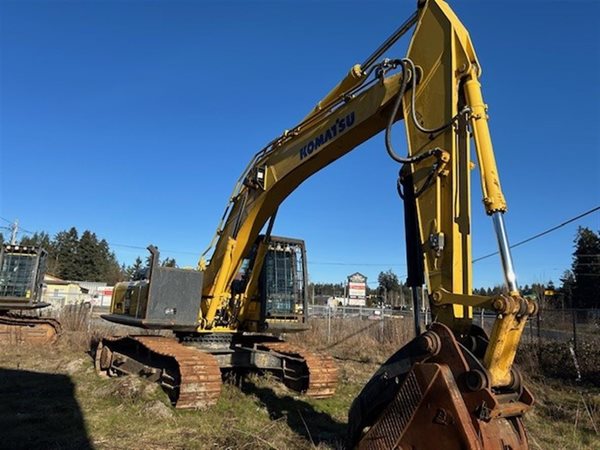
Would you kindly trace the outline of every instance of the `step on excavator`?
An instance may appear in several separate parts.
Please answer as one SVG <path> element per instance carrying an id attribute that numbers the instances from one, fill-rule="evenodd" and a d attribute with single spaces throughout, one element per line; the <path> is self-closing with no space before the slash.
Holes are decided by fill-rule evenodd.
<path id="1" fill-rule="evenodd" d="M 387 154 L 400 166 L 396 187 L 403 202 L 409 285 L 413 292 L 413 311 L 418 311 L 422 302 L 429 302 L 433 322 L 423 331 L 417 314 L 414 323 L 416 335 L 378 370 L 355 399 L 349 413 L 347 443 L 350 448 L 423 450 L 450 449 L 520 450 L 529 448 L 521 417 L 533 406 L 533 399 L 513 361 L 527 318 L 536 312 L 536 304 L 519 293 L 503 215 L 508 209 L 501 188 L 480 81 L 483 72 L 467 30 L 444 0 L 418 0 L 416 12 L 361 64 L 357 64 L 299 124 L 280 135 L 256 154 L 238 180 L 214 238 L 195 271 L 157 267 L 157 251 L 152 248 L 154 262 L 148 280 L 123 284 L 116 287 L 107 320 L 137 327 L 171 331 L 173 336 L 132 336 L 104 339 L 97 350 L 97 370 L 108 375 L 137 374 L 161 383 L 178 407 L 199 407 L 213 404 L 219 396 L 220 372 L 230 370 L 271 370 L 292 388 L 320 398 L 334 394 L 336 370 L 331 358 L 289 345 L 278 338 L 278 334 L 306 328 L 306 264 L 302 242 L 270 235 L 280 203 L 306 179 L 380 132 L 384 132 Z M 493 223 L 506 284 L 506 294 L 489 297 L 472 294 L 471 216 L 471 172 L 477 165 L 485 211 Z M 484 308 L 497 314 L 490 335 L 473 323 L 473 308 Z M 401 157 L 392 140 L 393 124 L 403 119 L 408 143 Z M 412 29 L 412 37 L 405 58 L 389 57 L 395 42 Z M 477 159 L 471 161 L 471 142 Z"/>
<path id="2" fill-rule="evenodd" d="M 47 254 L 45 250 L 39 247 L 10 244 L 4 244 L 0 251 L 0 343 L 11 345 L 20 344 L 44 345 L 55 342 L 61 332 L 60 322 L 53 318 L 37 316 L 35 313 L 50 305 L 41 301 Z"/>

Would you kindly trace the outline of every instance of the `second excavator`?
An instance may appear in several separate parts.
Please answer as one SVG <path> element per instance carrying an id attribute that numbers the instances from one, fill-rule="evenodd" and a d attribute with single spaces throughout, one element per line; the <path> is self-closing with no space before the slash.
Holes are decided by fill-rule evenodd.
<path id="1" fill-rule="evenodd" d="M 430 301 L 433 322 L 423 333 L 416 319 L 417 337 L 392 356 L 372 378 L 354 402 L 349 414 L 348 446 L 369 449 L 526 449 L 528 444 L 521 418 L 534 402 L 513 362 L 527 318 L 536 311 L 536 305 L 519 294 L 503 216 L 507 208 L 500 184 L 480 83 L 482 69 L 467 31 L 444 0 L 418 1 L 416 12 L 362 64 L 353 66 L 348 75 L 297 125 L 275 139 L 253 157 L 235 187 L 212 244 L 204 255 L 211 255 L 207 265 L 203 258 L 195 271 L 158 267 L 155 248 L 149 279 L 120 285 L 114 291 L 110 314 L 103 318 L 126 325 L 172 331 L 174 337 L 138 336 L 104 339 L 97 350 L 96 364 L 99 371 L 110 375 L 137 374 L 162 383 L 178 406 L 193 407 L 214 404 L 220 390 L 220 371 L 257 369 L 274 371 L 292 388 L 320 397 L 334 394 L 336 370 L 331 357 L 295 348 L 277 338 L 278 333 L 304 329 L 306 322 L 306 264 L 302 241 L 271 236 L 278 207 L 303 181 L 381 131 L 385 132 L 386 149 L 393 160 L 401 165 L 397 185 L 404 207 L 409 287 L 413 289 L 414 311 L 422 301 Z M 497 237 L 508 294 L 489 298 L 472 294 L 471 217 L 471 171 L 477 162 L 485 212 L 491 217 Z M 495 311 L 496 317 L 490 336 L 472 322 L 473 307 Z M 399 155 L 392 138 L 393 124 L 404 119 L 408 141 L 407 156 Z M 409 30 L 414 29 L 406 57 L 384 58 L 393 45 Z M 474 143 L 476 161 L 471 161 L 470 140 Z M 419 294 L 426 284 L 427 299 Z"/>
<path id="2" fill-rule="evenodd" d="M 62 331 L 61 323 L 54 318 L 35 315 L 35 313 L 51 305 L 42 301 L 47 254 L 43 248 L 36 246 L 29 246 L 12 243 L 5 243 L 0 250 L 0 342 L 8 345 L 23 344 L 40 345 L 54 343 Z"/>

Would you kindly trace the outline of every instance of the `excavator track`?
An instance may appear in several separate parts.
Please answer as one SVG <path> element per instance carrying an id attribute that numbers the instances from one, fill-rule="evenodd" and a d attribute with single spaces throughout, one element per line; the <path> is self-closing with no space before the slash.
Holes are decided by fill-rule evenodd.
<path id="1" fill-rule="evenodd" d="M 220 396 L 222 382 L 220 369 L 216 358 L 210 354 L 194 348 L 184 346 L 174 339 L 161 336 L 126 336 L 105 338 L 99 343 L 96 353 L 95 364 L 97 373 L 110 376 L 135 375 L 144 377 L 159 383 L 167 393 L 176 408 L 206 408 L 215 404 Z"/>
<path id="2" fill-rule="evenodd" d="M 63 330 L 59 321 L 54 318 L 19 315 L 8 313 L 0 315 L 0 343 L 4 343 L 13 345 L 18 344 L 22 344 L 45 345 L 54 343 Z"/>
<path id="3" fill-rule="evenodd" d="M 276 353 L 284 357 L 284 367 L 283 380 L 286 385 L 292 389 L 302 392 L 309 397 L 321 399 L 334 396 L 338 380 L 338 372 L 337 367 L 332 357 L 328 355 L 309 351 L 295 345 L 284 342 L 267 342 L 259 344 L 259 348 L 263 348 Z"/>

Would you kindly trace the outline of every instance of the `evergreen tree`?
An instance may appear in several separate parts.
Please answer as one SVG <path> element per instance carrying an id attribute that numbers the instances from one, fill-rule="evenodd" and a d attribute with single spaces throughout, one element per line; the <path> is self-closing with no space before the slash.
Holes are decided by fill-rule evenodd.
<path id="1" fill-rule="evenodd" d="M 106 270 L 106 266 L 105 261 L 103 261 L 97 238 L 95 234 L 85 229 L 79 240 L 76 255 L 77 267 L 76 278 L 69 278 L 71 279 L 93 281 L 100 281 L 103 274 Z"/>
<path id="2" fill-rule="evenodd" d="M 382 299 L 389 304 L 396 305 L 401 292 L 402 287 L 397 275 L 390 269 L 388 271 L 379 273 L 378 278 L 379 287 L 378 288 L 379 294 Z"/>
<path id="3" fill-rule="evenodd" d="M 75 280 L 79 279 L 80 272 L 78 266 L 78 260 L 77 253 L 79 246 L 79 237 L 76 229 L 73 226 L 70 230 L 57 233 L 54 240 L 54 254 L 50 260 L 49 272 L 54 274 L 60 278 L 70 280 Z M 50 267 L 52 267 L 52 272 L 50 272 Z"/>
<path id="4" fill-rule="evenodd" d="M 569 307 L 573 304 L 573 299 L 572 295 L 575 284 L 575 276 L 571 270 L 566 270 L 560 279 L 561 283 L 561 287 L 559 289 L 560 299 L 562 308 Z"/>
<path id="5" fill-rule="evenodd" d="M 29 236 L 23 236 L 20 241 L 20 245 L 29 246 L 37 246 L 42 248 L 49 252 L 52 250 L 53 244 L 51 238 L 48 233 L 44 232 L 36 232 Z"/>
<path id="6" fill-rule="evenodd" d="M 337 296 L 341 296 L 344 291 L 344 287 L 343 283 L 314 283 L 314 289 L 315 295 Z M 312 285 L 310 288 L 312 293 Z"/>
<path id="7" fill-rule="evenodd" d="M 144 265 L 142 259 L 138 256 L 132 265 L 128 266 L 125 272 L 125 277 L 130 280 L 133 279 L 136 274 L 144 268 Z"/>
<path id="8" fill-rule="evenodd" d="M 110 249 L 108 242 L 103 238 L 99 243 L 99 249 L 102 260 L 105 261 L 104 273 L 102 275 L 102 280 L 106 281 L 110 286 L 125 279 L 124 271 L 119 264 L 115 255 Z"/>
<path id="9" fill-rule="evenodd" d="M 164 267 L 170 267 L 174 268 L 177 267 L 177 264 L 175 259 L 173 258 L 166 258 L 162 261 L 161 266 Z"/>
<path id="10" fill-rule="evenodd" d="M 572 303 L 575 308 L 596 308 L 600 306 L 600 234 L 596 233 L 588 228 L 584 227 L 580 227 L 575 238 L 575 250 L 573 254 L 573 259 L 572 270 L 575 280 L 572 292 Z"/>

